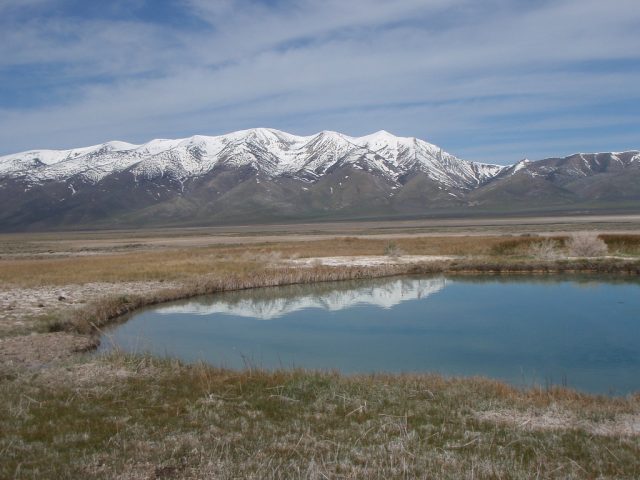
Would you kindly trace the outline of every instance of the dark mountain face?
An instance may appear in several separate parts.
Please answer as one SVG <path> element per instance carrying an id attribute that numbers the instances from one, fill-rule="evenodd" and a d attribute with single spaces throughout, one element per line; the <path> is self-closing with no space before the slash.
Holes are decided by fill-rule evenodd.
<path id="1" fill-rule="evenodd" d="M 455 158 L 434 146 L 416 139 L 397 138 L 385 132 L 355 139 L 327 131 L 312 137 L 297 137 L 277 131 L 258 129 L 219 137 L 195 137 L 181 141 L 154 141 L 142 146 L 116 143 L 64 152 L 30 152 L 0 158 L 0 231 L 93 227 L 107 228 L 149 225 L 208 225 L 366 218 L 391 218 L 395 216 L 466 215 L 536 211 L 562 211 L 640 208 L 640 152 L 581 154 L 532 162 L 524 161 L 510 167 L 476 164 Z"/>
<path id="2" fill-rule="evenodd" d="M 636 151 L 620 153 L 577 154 L 562 158 L 551 158 L 533 162 L 523 161 L 502 172 L 490 182 L 469 193 L 466 198 L 476 206 L 493 207 L 508 204 L 516 208 L 541 208 L 553 206 L 563 206 L 598 205 L 615 207 L 615 203 L 626 204 L 637 202 L 640 207 L 640 154 Z"/>

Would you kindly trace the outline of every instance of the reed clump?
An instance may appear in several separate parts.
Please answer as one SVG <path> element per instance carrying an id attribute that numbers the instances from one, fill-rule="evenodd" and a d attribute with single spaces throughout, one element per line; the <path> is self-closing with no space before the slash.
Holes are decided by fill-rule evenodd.
<path id="1" fill-rule="evenodd" d="M 598 236 L 606 243 L 610 253 L 618 255 L 632 255 L 636 256 L 640 255 L 640 235 L 630 234 L 602 234 Z"/>

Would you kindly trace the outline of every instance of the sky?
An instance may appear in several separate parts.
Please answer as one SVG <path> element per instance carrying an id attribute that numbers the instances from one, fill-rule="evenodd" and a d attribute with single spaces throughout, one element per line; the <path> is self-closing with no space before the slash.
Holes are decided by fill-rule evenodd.
<path id="1" fill-rule="evenodd" d="M 267 126 L 303 136 L 330 129 L 357 137 L 380 130 L 426 140 L 463 159 L 508 165 L 526 157 L 532 160 L 572 153 L 640 149 L 640 0 L 625 0 L 215 0 L 0 0 L 0 155 L 33 149 L 79 147 L 117 140 L 140 144 L 152 139 L 222 134 L 241 129 Z"/>

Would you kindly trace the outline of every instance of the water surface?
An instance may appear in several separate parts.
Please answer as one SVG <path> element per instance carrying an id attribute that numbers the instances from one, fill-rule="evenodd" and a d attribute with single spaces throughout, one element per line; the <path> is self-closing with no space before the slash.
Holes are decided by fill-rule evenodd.
<path id="1" fill-rule="evenodd" d="M 343 372 L 435 372 L 447 375 L 481 375 L 504 380 L 518 386 L 562 384 L 590 392 L 623 394 L 640 389 L 640 283 L 634 279 L 617 280 L 597 278 L 564 277 L 416 278 L 410 277 L 260 289 L 222 294 L 166 304 L 138 312 L 109 332 L 102 342 L 101 351 L 116 346 L 128 351 L 175 356 L 187 361 L 203 360 L 215 365 L 231 367 L 338 369 Z"/>

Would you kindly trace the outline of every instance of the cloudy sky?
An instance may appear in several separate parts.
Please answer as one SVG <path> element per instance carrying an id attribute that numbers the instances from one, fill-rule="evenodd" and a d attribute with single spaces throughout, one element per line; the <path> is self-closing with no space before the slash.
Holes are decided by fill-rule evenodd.
<path id="1" fill-rule="evenodd" d="M 354 136 L 384 129 L 401 136 L 415 136 L 437 144 L 463 159 L 508 164 L 525 157 L 534 159 L 583 151 L 640 149 L 640 1 L 634 0 L 297 0 L 0 0 L 0 154 L 39 148 L 64 148 L 94 144 L 116 139 L 140 144 L 154 138 L 177 138 L 195 134 L 214 135 L 257 126 L 271 127 L 302 135 L 332 129 Z"/>

